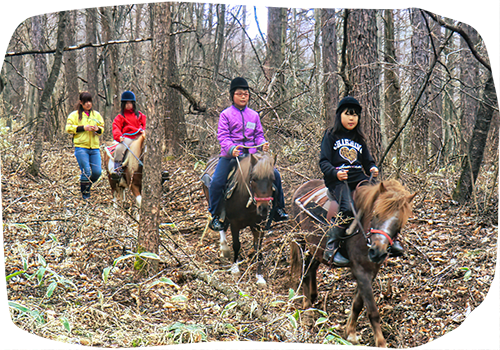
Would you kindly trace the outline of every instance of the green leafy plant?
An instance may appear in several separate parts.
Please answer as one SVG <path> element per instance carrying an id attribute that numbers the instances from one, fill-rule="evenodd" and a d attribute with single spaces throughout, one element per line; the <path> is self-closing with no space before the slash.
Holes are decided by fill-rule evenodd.
<path id="1" fill-rule="evenodd" d="M 205 330 L 203 326 L 195 324 L 193 325 L 187 325 L 180 322 L 177 322 L 167 328 L 168 335 L 176 344 L 189 343 L 195 343 L 200 342 L 207 341 L 207 338 Z"/>
<path id="2" fill-rule="evenodd" d="M 472 270 L 467 267 L 461 267 L 460 270 L 465 271 L 465 274 L 463 278 L 465 282 L 466 281 L 470 280 L 470 279 L 472 275 Z"/>
<path id="3" fill-rule="evenodd" d="M 13 309 L 18 311 L 20 314 L 19 316 L 26 316 L 32 318 L 39 324 L 45 324 L 46 322 L 39 310 L 33 309 L 32 309 L 21 304 L 15 302 L 9 301 L 8 303 L 9 307 Z"/>
<path id="4" fill-rule="evenodd" d="M 70 280 L 59 274 L 55 271 L 51 269 L 42 255 L 38 254 L 38 263 L 40 266 L 35 273 L 31 275 L 26 273 L 27 267 L 27 260 L 23 257 L 23 266 L 24 270 L 18 271 L 10 275 L 6 276 L 7 281 L 12 278 L 20 274 L 24 274 L 27 278 L 29 280 L 36 278 L 38 282 L 38 287 L 42 286 L 45 282 L 49 283 L 46 292 L 45 296 L 48 298 L 52 297 L 53 294 L 57 287 L 62 287 L 66 289 L 72 289 L 77 290 L 76 285 Z"/>
<path id="5" fill-rule="evenodd" d="M 130 258 L 141 259 L 141 260 L 146 259 L 160 260 L 160 258 L 157 254 L 149 252 L 141 252 L 139 253 L 130 253 L 126 255 L 122 256 L 119 257 L 114 260 L 112 265 L 107 267 L 103 270 L 102 277 L 104 282 L 107 283 L 110 274 L 113 268 L 117 266 L 118 263 L 122 261 Z"/>
<path id="6" fill-rule="evenodd" d="M 329 328 L 327 331 L 327 334 L 323 342 L 323 344 L 334 343 L 332 344 L 349 345 L 354 345 L 337 334 L 333 328 Z"/>

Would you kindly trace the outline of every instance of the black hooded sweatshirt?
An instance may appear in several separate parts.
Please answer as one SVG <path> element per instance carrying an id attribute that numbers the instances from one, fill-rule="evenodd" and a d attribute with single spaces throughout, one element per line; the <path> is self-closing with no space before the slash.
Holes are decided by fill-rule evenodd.
<path id="1" fill-rule="evenodd" d="M 354 142 L 355 132 L 344 129 L 333 135 L 330 130 L 325 131 L 321 145 L 320 159 L 319 164 L 324 176 L 325 184 L 332 193 L 337 185 L 342 183 L 337 177 L 338 170 L 348 170 L 348 177 L 347 181 L 351 188 L 363 180 L 368 179 L 366 174 L 370 174 L 370 169 L 376 165 L 370 153 L 368 148 L 364 142 Z"/>

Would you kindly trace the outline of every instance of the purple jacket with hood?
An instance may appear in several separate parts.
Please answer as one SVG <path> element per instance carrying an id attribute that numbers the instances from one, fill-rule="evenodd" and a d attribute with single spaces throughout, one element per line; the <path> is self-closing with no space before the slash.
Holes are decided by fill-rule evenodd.
<path id="1" fill-rule="evenodd" d="M 218 126 L 218 137 L 221 147 L 221 151 L 220 156 L 225 157 L 232 157 L 232 152 L 235 147 L 239 145 L 250 146 L 255 146 L 266 142 L 259 115 L 257 112 L 247 107 L 242 110 L 240 110 L 233 105 L 226 109 L 220 114 Z M 252 148 L 247 150 L 250 153 L 256 153 L 258 149 Z"/>

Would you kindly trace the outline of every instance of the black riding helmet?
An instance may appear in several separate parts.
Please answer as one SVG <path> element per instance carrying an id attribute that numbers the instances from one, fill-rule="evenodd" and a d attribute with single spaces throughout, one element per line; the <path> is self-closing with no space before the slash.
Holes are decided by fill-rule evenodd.
<path id="1" fill-rule="evenodd" d="M 336 112 L 338 114 L 342 112 L 345 108 L 351 107 L 355 110 L 359 117 L 360 113 L 361 115 L 362 108 L 358 101 L 358 100 L 353 97 L 349 96 L 345 96 L 339 103 Z"/>
<path id="2" fill-rule="evenodd" d="M 229 92 L 230 92 L 231 101 L 233 101 L 234 93 L 238 88 L 242 89 L 249 90 L 249 87 L 247 82 L 244 78 L 240 77 L 236 77 L 231 81 L 230 88 Z"/>

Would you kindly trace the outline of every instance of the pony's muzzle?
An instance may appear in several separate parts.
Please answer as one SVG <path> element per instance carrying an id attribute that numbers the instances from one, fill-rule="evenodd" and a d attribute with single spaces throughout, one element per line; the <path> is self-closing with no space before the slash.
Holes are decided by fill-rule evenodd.
<path id="1" fill-rule="evenodd" d="M 383 262 L 386 258 L 388 254 L 387 251 L 387 247 L 383 248 L 384 247 L 380 247 L 376 244 L 372 244 L 369 249 L 368 252 L 368 256 L 370 260 L 371 261 L 375 263 L 379 263 Z"/>

